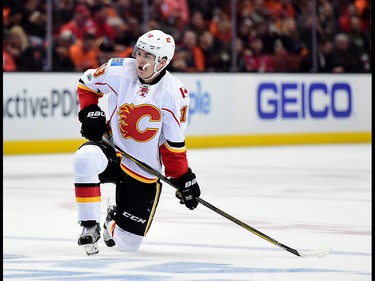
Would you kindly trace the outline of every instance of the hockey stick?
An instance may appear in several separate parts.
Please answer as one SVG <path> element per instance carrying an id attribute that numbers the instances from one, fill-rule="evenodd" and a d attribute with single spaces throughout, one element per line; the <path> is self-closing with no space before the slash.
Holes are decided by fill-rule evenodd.
<path id="1" fill-rule="evenodd" d="M 326 255 L 332 252 L 331 247 L 327 246 L 314 250 L 310 250 L 304 251 L 291 248 L 281 243 L 265 234 L 241 221 L 235 218 L 227 213 L 216 207 L 199 197 L 195 199 L 201 204 L 224 217 L 235 223 L 245 229 L 273 244 L 297 256 L 310 258 L 321 257 Z M 129 159 L 137 164 L 146 171 L 162 180 L 168 184 L 178 190 L 178 187 L 173 183 L 165 176 L 151 167 L 145 163 L 137 159 L 125 152 L 123 150 L 103 136 L 102 140 L 107 144 L 116 149 L 123 155 Z"/>

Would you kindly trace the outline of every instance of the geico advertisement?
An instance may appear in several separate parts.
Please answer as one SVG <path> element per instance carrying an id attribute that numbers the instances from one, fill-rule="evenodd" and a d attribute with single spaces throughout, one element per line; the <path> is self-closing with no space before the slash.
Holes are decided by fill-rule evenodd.
<path id="1" fill-rule="evenodd" d="M 189 124 L 187 131 L 190 135 L 260 134 L 287 133 L 345 132 L 371 132 L 371 76 L 365 75 L 264 75 L 238 74 L 234 75 L 222 74 L 211 74 L 196 76 L 183 76 L 190 90 L 191 102 Z"/>
<path id="2" fill-rule="evenodd" d="M 280 133 L 327 132 L 371 131 L 371 75 L 295 75 L 213 74 L 176 74 L 188 87 L 191 101 L 187 131 L 187 135 L 226 135 L 237 134 L 248 135 Z M 3 73 L 4 85 L 3 108 L 3 121 L 4 129 L 3 140 L 80 139 L 80 124 L 77 118 L 79 107 L 76 90 L 80 73 L 69 74 L 63 73 Z M 101 98 L 100 105 L 106 113 L 106 98 Z"/>

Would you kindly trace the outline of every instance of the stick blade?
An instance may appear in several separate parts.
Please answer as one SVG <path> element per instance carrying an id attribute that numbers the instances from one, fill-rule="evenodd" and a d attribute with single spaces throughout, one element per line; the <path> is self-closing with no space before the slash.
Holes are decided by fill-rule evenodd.
<path id="1" fill-rule="evenodd" d="M 314 250 L 300 251 L 299 249 L 298 253 L 299 253 L 301 257 L 308 258 L 315 258 L 322 257 L 327 255 L 333 251 L 331 247 L 329 246 L 325 246 Z"/>

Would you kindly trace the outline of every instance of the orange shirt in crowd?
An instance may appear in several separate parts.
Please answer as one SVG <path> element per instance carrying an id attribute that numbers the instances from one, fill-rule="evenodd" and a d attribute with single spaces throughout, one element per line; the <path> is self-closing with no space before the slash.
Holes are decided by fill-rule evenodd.
<path id="1" fill-rule="evenodd" d="M 70 47 L 70 55 L 73 62 L 77 71 L 85 71 L 86 69 L 99 67 L 99 62 L 98 58 L 99 52 L 98 48 L 94 47 L 85 52 L 83 46 L 83 44 L 81 40 L 77 40 L 77 42 L 71 46 Z"/>
<path id="2" fill-rule="evenodd" d="M 193 47 L 193 53 L 195 65 L 195 70 L 198 71 L 205 71 L 205 57 L 203 51 L 198 47 Z"/>
<path id="3" fill-rule="evenodd" d="M 16 71 L 17 69 L 17 67 L 13 57 L 6 51 L 3 48 L 3 71 Z"/>

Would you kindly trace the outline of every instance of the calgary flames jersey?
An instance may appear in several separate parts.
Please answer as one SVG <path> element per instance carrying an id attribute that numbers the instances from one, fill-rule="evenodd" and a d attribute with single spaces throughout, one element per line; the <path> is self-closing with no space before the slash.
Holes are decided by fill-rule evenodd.
<path id="1" fill-rule="evenodd" d="M 164 70 L 157 79 L 157 83 L 143 84 L 138 77 L 135 58 L 112 58 L 106 63 L 96 69 L 88 69 L 80 79 L 78 86 L 78 96 L 81 109 L 91 104 L 97 104 L 99 99 L 108 93 L 108 114 L 107 118 L 111 133 L 112 142 L 127 153 L 150 166 L 157 171 L 161 171 L 164 165 L 165 176 L 178 178 L 187 172 L 188 166 L 186 152 L 184 132 L 187 125 L 188 112 L 190 100 L 189 93 L 185 85 L 183 84 L 169 72 Z M 144 170 L 126 157 L 122 157 L 121 164 L 122 170 L 138 180 L 148 183 L 156 182 L 157 178 Z"/>

